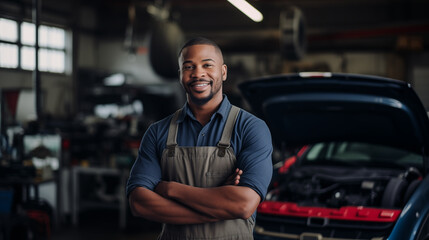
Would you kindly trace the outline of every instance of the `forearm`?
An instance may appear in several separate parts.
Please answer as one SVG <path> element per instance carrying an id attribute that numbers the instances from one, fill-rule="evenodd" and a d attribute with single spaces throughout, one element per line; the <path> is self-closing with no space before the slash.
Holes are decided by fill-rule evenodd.
<path id="1" fill-rule="evenodd" d="M 193 224 L 211 222 L 217 221 L 216 219 L 207 215 L 202 214 L 174 201 L 163 197 L 152 191 L 142 187 L 138 187 L 131 192 L 129 199 L 131 211 L 133 215 L 145 218 L 157 222 L 175 224 Z"/>
<path id="2" fill-rule="evenodd" d="M 212 188 L 202 188 L 194 187 L 174 182 L 161 182 L 161 186 L 164 190 L 160 190 L 161 194 L 166 197 L 177 201 L 199 212 L 201 212 L 217 219 L 238 219 L 236 218 L 246 219 L 250 217 L 256 209 L 260 201 L 260 196 L 253 190 L 247 187 L 237 186 L 224 186 Z"/>

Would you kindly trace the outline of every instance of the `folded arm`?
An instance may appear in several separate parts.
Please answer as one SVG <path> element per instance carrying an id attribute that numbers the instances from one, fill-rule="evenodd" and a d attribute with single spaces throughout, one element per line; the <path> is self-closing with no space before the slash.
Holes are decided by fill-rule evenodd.
<path id="1" fill-rule="evenodd" d="M 260 196 L 252 189 L 248 187 L 230 185 L 211 188 L 203 188 L 195 187 L 175 182 L 168 182 L 162 181 L 156 187 L 155 192 L 169 199 L 172 199 L 197 211 L 203 213 L 216 219 L 235 219 L 239 218 L 243 219 L 247 219 L 253 214 L 261 200 Z"/>
<path id="2" fill-rule="evenodd" d="M 172 200 L 167 199 L 148 189 L 141 187 L 136 187 L 130 194 L 129 198 L 130 208 L 133 215 L 145 218 L 157 222 L 176 224 L 191 224 L 211 222 L 217 221 L 217 219 L 207 215 L 200 213 Z"/>
<path id="3" fill-rule="evenodd" d="M 192 224 L 212 222 L 220 220 L 212 216 L 199 212 L 171 199 L 166 198 L 151 190 L 141 187 L 136 187 L 130 194 L 129 198 L 130 208 L 133 215 L 152 220 L 157 222 L 177 224 Z M 242 170 L 237 169 L 225 182 L 224 185 L 238 185 Z"/>

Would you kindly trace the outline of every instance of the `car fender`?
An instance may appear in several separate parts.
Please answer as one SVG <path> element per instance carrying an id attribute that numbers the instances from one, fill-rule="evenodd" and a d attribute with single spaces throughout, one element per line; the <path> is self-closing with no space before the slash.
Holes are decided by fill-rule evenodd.
<path id="1" fill-rule="evenodd" d="M 422 223 L 429 211 L 429 198 L 428 200 L 429 192 L 429 177 L 426 177 L 420 184 L 416 191 L 412 195 L 410 199 L 404 207 L 388 239 L 389 240 L 414 240 L 418 233 Z"/>

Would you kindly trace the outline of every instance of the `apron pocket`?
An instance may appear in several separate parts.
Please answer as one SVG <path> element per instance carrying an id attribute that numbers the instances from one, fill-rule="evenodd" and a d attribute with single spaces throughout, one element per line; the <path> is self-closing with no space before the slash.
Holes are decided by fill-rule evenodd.
<path id="1" fill-rule="evenodd" d="M 207 172 L 206 175 L 206 186 L 204 187 L 215 187 L 223 185 L 229 176 L 229 173 L 227 172 Z"/>

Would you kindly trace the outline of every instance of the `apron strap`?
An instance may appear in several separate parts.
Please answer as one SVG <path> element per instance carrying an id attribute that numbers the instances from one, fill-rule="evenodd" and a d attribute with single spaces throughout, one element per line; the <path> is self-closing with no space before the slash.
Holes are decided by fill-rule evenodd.
<path id="1" fill-rule="evenodd" d="M 177 142 L 178 124 L 176 123 L 182 111 L 182 109 L 178 109 L 180 110 L 177 110 L 172 118 L 170 123 L 168 135 L 167 139 L 167 143 L 166 143 L 168 151 L 168 157 L 174 157 L 175 153 L 175 147 L 177 146 Z"/>
<path id="2" fill-rule="evenodd" d="M 219 147 L 218 156 L 220 157 L 224 157 L 225 155 L 225 151 L 230 147 L 230 143 L 232 134 L 236 120 L 240 110 L 241 109 L 237 107 L 233 105 L 232 105 L 223 131 L 222 136 L 220 140 L 217 145 Z"/>

